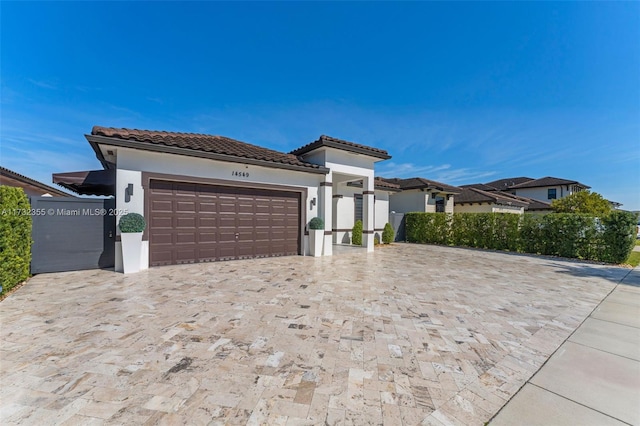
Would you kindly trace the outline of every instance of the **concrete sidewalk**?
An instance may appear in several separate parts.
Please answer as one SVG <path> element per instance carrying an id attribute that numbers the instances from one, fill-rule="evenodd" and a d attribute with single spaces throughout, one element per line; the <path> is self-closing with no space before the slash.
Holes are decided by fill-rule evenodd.
<path id="1" fill-rule="evenodd" d="M 527 425 L 640 425 L 640 267 L 635 267 L 540 369 L 501 410 L 489 423 L 493 426 L 522 424 Z"/>

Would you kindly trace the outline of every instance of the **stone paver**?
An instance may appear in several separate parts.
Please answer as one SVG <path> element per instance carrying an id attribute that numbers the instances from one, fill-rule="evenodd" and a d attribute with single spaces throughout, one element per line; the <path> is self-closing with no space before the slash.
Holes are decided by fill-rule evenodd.
<path id="1" fill-rule="evenodd" d="M 108 271 L 85 271 L 40 275 L 0 304 L 0 424 L 346 424 L 481 424 L 489 420 L 524 384 L 613 288 L 628 269 L 534 257 L 442 247 L 398 244 L 369 254 L 357 252 L 324 258 L 290 257 L 164 267 L 126 276 Z"/>

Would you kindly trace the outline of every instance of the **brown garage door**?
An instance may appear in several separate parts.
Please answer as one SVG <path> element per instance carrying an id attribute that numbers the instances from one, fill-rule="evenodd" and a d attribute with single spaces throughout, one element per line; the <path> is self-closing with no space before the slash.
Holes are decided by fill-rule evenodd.
<path id="1" fill-rule="evenodd" d="M 201 184 L 151 180 L 149 191 L 149 249 L 151 266 L 249 258 L 278 256 L 299 254 L 300 226 L 300 193 L 247 188 L 217 186 Z"/>

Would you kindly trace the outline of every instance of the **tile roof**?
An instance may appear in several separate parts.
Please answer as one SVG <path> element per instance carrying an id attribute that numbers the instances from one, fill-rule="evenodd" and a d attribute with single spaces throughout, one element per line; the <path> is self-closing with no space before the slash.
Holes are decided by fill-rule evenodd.
<path id="1" fill-rule="evenodd" d="M 0 184 L 8 186 L 15 186 L 23 188 L 23 189 L 27 195 L 39 195 L 48 193 L 54 196 L 63 196 L 70 197 L 74 196 L 58 189 L 45 184 L 13 171 L 4 167 L 0 166 Z"/>
<path id="2" fill-rule="evenodd" d="M 504 204 L 522 207 L 526 207 L 530 204 L 522 198 L 524 197 L 516 197 L 510 194 L 499 191 L 485 191 L 474 188 L 468 187 L 461 190 L 463 191 L 454 197 L 454 204 L 476 203 L 485 202 L 500 204 Z"/>
<path id="3" fill-rule="evenodd" d="M 321 135 L 319 139 L 290 152 L 290 154 L 299 156 L 322 147 L 326 147 L 338 149 L 359 154 L 362 154 L 382 159 L 388 159 L 392 157 L 384 150 L 339 139 L 324 135 Z"/>
<path id="4" fill-rule="evenodd" d="M 495 188 L 494 190 L 505 190 L 515 185 L 521 184 L 527 182 L 535 180 L 528 177 L 512 177 L 510 178 L 506 178 L 497 180 L 490 182 L 485 183 L 484 185 Z M 483 187 L 479 189 L 484 189 Z"/>
<path id="5" fill-rule="evenodd" d="M 401 191 L 400 186 L 396 184 L 389 182 L 375 176 L 374 181 L 374 189 L 384 190 L 389 191 L 397 192 Z M 347 183 L 348 186 L 358 187 L 362 188 L 363 183 L 362 179 L 358 181 L 350 182 Z"/>
<path id="6" fill-rule="evenodd" d="M 376 177 L 374 180 L 374 184 L 375 188 L 386 189 L 392 190 L 395 191 L 399 191 L 401 190 L 399 185 L 391 182 L 388 182 L 380 178 Z"/>
<path id="7" fill-rule="evenodd" d="M 461 192 L 461 188 L 445 184 L 440 182 L 418 177 L 403 179 L 395 178 L 379 178 L 387 182 L 399 185 L 400 189 L 404 190 L 417 189 L 424 189 L 437 190 L 442 192 L 455 194 Z"/>
<path id="8" fill-rule="evenodd" d="M 591 188 L 583 184 L 574 180 L 570 180 L 559 178 L 547 176 L 545 177 L 529 181 L 514 185 L 510 188 L 516 189 L 523 188 L 531 188 L 551 186 L 566 185 L 578 185 L 583 187 L 586 189 Z"/>
<path id="9" fill-rule="evenodd" d="M 460 185 L 460 188 L 472 188 L 479 189 L 485 191 L 495 191 L 498 189 L 495 187 L 491 186 L 487 184 L 477 183 L 478 184 L 474 184 Z"/>
<path id="10" fill-rule="evenodd" d="M 280 165 L 293 166 L 287 168 L 305 169 L 314 170 L 318 172 L 326 170 L 322 167 L 302 160 L 295 155 L 281 152 L 243 142 L 226 137 L 202 134 L 117 128 L 94 126 L 91 135 L 132 142 L 136 144 L 138 148 L 144 149 L 152 147 L 161 152 L 183 153 L 187 152 L 204 154 L 224 156 L 228 161 L 239 160 L 238 162 L 249 162 L 245 160 L 252 160 L 266 166 L 276 167 Z M 120 144 L 120 146 L 127 146 L 127 144 Z"/>

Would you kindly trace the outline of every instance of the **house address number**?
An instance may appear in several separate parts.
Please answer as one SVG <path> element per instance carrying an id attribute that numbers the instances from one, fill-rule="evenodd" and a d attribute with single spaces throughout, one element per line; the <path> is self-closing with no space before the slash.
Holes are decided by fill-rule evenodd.
<path id="1" fill-rule="evenodd" d="M 239 171 L 232 171 L 232 173 L 231 173 L 233 177 L 243 177 L 248 178 L 249 176 L 249 172 Z"/>

